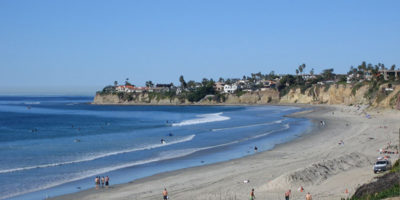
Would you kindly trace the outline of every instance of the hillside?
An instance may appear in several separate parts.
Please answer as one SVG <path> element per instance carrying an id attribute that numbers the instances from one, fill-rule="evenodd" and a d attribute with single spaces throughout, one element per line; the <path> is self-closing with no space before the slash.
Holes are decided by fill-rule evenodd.
<path id="1" fill-rule="evenodd" d="M 208 95 L 197 102 L 191 102 L 182 97 L 176 96 L 170 97 L 152 93 L 117 93 L 109 94 L 97 93 L 92 104 L 111 104 L 134 105 L 194 105 L 247 104 L 255 105 L 262 104 L 285 104 L 290 103 L 313 104 L 321 104 L 362 105 L 370 105 L 377 108 L 388 108 L 393 109 L 400 104 L 399 100 L 400 90 L 399 85 L 393 87 L 393 91 L 385 91 L 386 85 L 384 84 L 378 87 L 373 87 L 369 85 L 359 85 L 333 84 L 335 85 L 325 86 L 316 85 L 303 91 L 300 88 L 288 90 L 290 91 L 283 95 L 274 89 L 269 89 L 265 91 L 251 92 L 243 92 L 235 94 Z"/>

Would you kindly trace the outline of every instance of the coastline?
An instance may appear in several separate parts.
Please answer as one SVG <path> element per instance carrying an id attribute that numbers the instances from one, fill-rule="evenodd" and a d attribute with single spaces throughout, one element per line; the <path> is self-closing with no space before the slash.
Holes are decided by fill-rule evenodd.
<path id="1" fill-rule="evenodd" d="M 222 195 L 222 199 L 237 198 L 246 198 L 251 188 L 255 188 L 257 198 L 278 198 L 289 188 L 293 189 L 293 199 L 304 194 L 296 190 L 301 185 L 319 199 L 328 199 L 345 197 L 343 184 L 347 183 L 346 188 L 352 194 L 356 186 L 372 179 L 374 175 L 371 172 L 370 168 L 376 154 L 375 150 L 386 143 L 383 139 L 372 140 L 374 148 L 364 151 L 359 149 L 368 149 L 369 145 L 359 144 L 357 137 L 365 135 L 369 128 L 380 123 L 358 123 L 365 118 L 355 111 L 353 107 L 341 106 L 325 106 L 291 105 L 289 106 L 309 107 L 313 110 L 290 114 L 289 117 L 304 117 L 314 121 L 313 130 L 309 133 L 289 142 L 277 145 L 271 150 L 224 162 L 166 172 L 147 177 L 123 184 L 115 185 L 107 189 L 100 190 L 90 189 L 49 199 L 128 199 L 160 199 L 160 193 L 166 186 L 172 199 L 217 199 Z M 339 170 L 344 166 L 337 166 L 327 171 L 314 166 L 323 166 L 327 163 L 335 165 L 332 160 L 340 161 L 355 162 L 354 165 L 345 166 L 346 170 Z M 382 120 L 387 120 L 388 116 L 384 116 L 381 112 L 376 112 L 373 116 Z M 327 122 L 326 127 L 321 127 L 317 124 L 320 119 Z M 338 140 L 345 140 L 345 145 L 338 147 Z M 394 111 L 390 115 L 400 116 L 398 112 Z M 392 117 L 391 127 L 396 128 Z M 315 170 L 315 173 L 308 174 L 307 172 Z M 251 180 L 244 184 L 243 180 Z M 350 128 L 346 124 L 351 123 Z M 312 181 L 306 182 L 300 179 Z M 317 174 L 322 174 L 320 178 Z M 351 145 L 347 143 L 356 143 Z"/>

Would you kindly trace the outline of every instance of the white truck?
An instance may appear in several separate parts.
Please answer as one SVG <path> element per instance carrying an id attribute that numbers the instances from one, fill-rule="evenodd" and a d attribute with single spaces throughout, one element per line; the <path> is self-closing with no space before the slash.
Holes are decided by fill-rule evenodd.
<path id="1" fill-rule="evenodd" d="M 392 166 L 391 167 L 391 163 L 390 160 L 386 159 L 381 159 L 383 160 L 377 160 L 377 161 L 374 165 L 373 169 L 374 173 L 383 172 L 383 171 L 390 170 Z"/>

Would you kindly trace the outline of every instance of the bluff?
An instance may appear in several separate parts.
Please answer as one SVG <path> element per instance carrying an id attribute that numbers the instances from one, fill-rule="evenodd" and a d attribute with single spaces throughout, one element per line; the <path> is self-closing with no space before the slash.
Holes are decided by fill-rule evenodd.
<path id="1" fill-rule="evenodd" d="M 228 104 L 226 105 L 245 104 L 255 105 L 264 104 L 276 104 L 299 103 L 303 104 L 356 105 L 370 105 L 376 108 L 400 108 L 400 86 L 394 87 L 393 91 L 386 91 L 387 85 L 382 85 L 376 88 L 366 85 L 356 88 L 349 85 L 339 84 L 328 86 L 313 86 L 303 91 L 299 88 L 289 90 L 287 94 L 282 95 L 277 90 L 271 89 L 266 91 L 250 92 L 242 92 L 237 94 L 209 95 L 197 102 L 191 102 L 182 97 L 176 96 L 171 97 L 159 95 L 155 95 L 151 93 L 138 93 L 124 94 L 122 93 L 108 94 L 97 93 L 92 104 L 109 104 L 132 105 L 213 105 Z"/>

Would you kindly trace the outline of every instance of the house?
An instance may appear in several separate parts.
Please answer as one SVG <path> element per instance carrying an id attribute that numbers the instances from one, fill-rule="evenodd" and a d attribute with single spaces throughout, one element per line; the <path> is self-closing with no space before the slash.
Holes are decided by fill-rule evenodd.
<path id="1" fill-rule="evenodd" d="M 228 85 L 227 83 L 224 87 L 224 92 L 227 93 L 234 93 L 238 88 L 236 84 Z"/>
<path id="2" fill-rule="evenodd" d="M 156 84 L 156 87 L 152 90 L 155 92 L 168 92 L 173 88 L 173 84 Z"/>
<path id="3" fill-rule="evenodd" d="M 170 88 L 174 85 L 172 84 L 156 84 L 156 87 L 159 88 Z"/>
<path id="4" fill-rule="evenodd" d="M 180 95 L 182 92 L 183 91 L 182 88 L 177 88 L 175 92 L 177 94 L 175 95 Z"/>
<path id="5" fill-rule="evenodd" d="M 217 82 L 215 83 L 214 84 L 214 89 L 218 92 L 223 92 L 224 90 L 224 88 L 225 84 L 221 82 Z"/>
<path id="6" fill-rule="evenodd" d="M 130 85 L 119 85 L 121 86 L 117 86 L 116 89 L 117 92 L 128 92 L 126 93 L 134 92 L 134 88 L 135 90 L 134 86 Z"/>
<path id="7" fill-rule="evenodd" d="M 307 80 L 314 79 L 317 77 L 315 75 L 307 74 L 303 74 L 301 75 L 304 80 Z"/>
<path id="8" fill-rule="evenodd" d="M 149 89 L 146 87 L 135 87 L 134 91 L 137 93 L 141 93 L 146 91 Z"/>
<path id="9" fill-rule="evenodd" d="M 391 78 L 389 77 L 394 77 L 394 80 L 399 80 L 400 78 L 400 70 L 388 70 L 384 69 L 386 70 L 379 70 L 380 73 L 384 75 L 383 76 L 385 80 L 389 80 Z"/>

